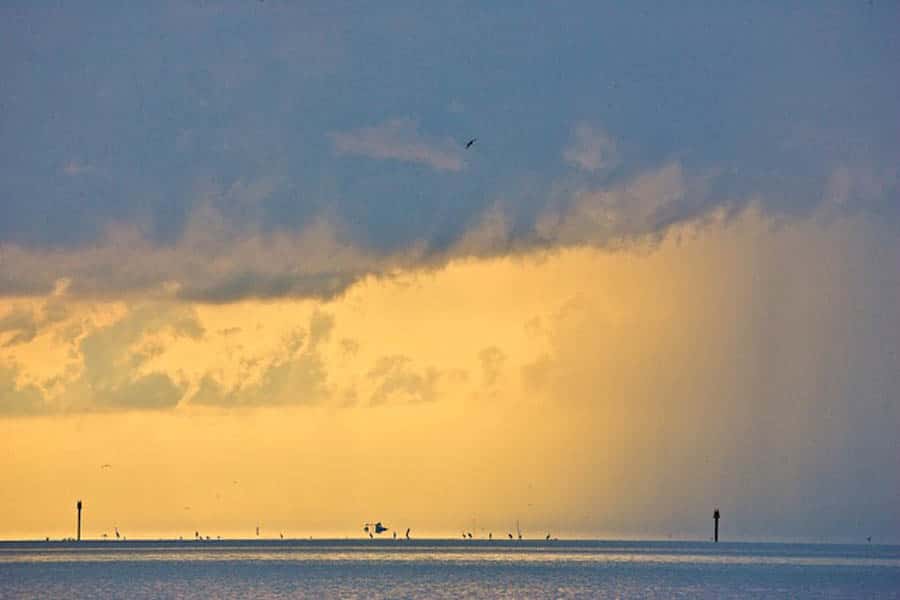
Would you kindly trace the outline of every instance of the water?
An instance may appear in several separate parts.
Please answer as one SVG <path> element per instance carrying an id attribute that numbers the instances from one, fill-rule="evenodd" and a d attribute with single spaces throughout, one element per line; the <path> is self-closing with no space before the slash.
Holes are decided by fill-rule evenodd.
<path id="1" fill-rule="evenodd" d="M 558 541 L 549 543 L 508 541 L 324 541 L 251 541 L 164 542 L 0 543 L 0 598 L 283 598 L 306 597 L 375 598 L 440 597 L 559 598 L 900 598 L 900 550 L 899 546 L 659 542 Z"/>

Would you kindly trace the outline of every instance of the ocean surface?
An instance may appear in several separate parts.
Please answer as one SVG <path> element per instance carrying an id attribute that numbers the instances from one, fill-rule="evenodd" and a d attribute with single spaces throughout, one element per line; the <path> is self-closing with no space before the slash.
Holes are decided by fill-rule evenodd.
<path id="1" fill-rule="evenodd" d="M 900 546 L 860 545 L 681 542 L 422 540 L 254 540 L 250 541 L 0 542 L 0 598 L 488 598 L 900 598 Z"/>

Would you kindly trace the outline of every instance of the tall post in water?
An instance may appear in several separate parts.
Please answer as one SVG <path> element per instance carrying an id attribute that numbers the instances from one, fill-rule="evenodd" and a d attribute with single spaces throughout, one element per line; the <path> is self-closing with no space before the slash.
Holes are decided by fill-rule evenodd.
<path id="1" fill-rule="evenodd" d="M 720 517 L 720 512 L 717 507 L 714 511 L 714 542 L 718 542 L 719 521 Z"/>
<path id="2" fill-rule="evenodd" d="M 76 540 L 80 542 L 81 536 L 81 521 L 82 505 L 82 501 L 78 499 L 77 504 L 77 535 Z"/>

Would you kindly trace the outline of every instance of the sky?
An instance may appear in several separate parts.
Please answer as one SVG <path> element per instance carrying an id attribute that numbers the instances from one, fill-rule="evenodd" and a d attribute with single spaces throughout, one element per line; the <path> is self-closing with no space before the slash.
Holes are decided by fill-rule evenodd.
<path id="1" fill-rule="evenodd" d="M 75 500 L 84 501 L 86 535 L 254 537 L 360 536 L 367 520 L 421 536 L 504 535 L 519 524 L 526 536 L 709 540 L 716 506 L 725 540 L 900 541 L 900 65 L 899 8 L 891 2 L 719 3 L 383 3 L 246 1 L 229 2 L 85 3 L 4 2 L 0 12 L 0 397 L 0 539 L 74 536 Z"/>

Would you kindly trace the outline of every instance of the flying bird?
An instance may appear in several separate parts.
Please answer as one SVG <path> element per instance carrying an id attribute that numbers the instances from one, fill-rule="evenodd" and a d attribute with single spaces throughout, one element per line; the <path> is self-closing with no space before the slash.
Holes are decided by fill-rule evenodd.
<path id="1" fill-rule="evenodd" d="M 105 463 L 100 466 L 101 471 L 103 469 L 107 469 L 112 467 L 112 465 L 108 463 Z"/>
<path id="2" fill-rule="evenodd" d="M 472 138 L 466 143 L 465 148 L 465 149 L 469 149 L 477 140 L 477 138 Z"/>

